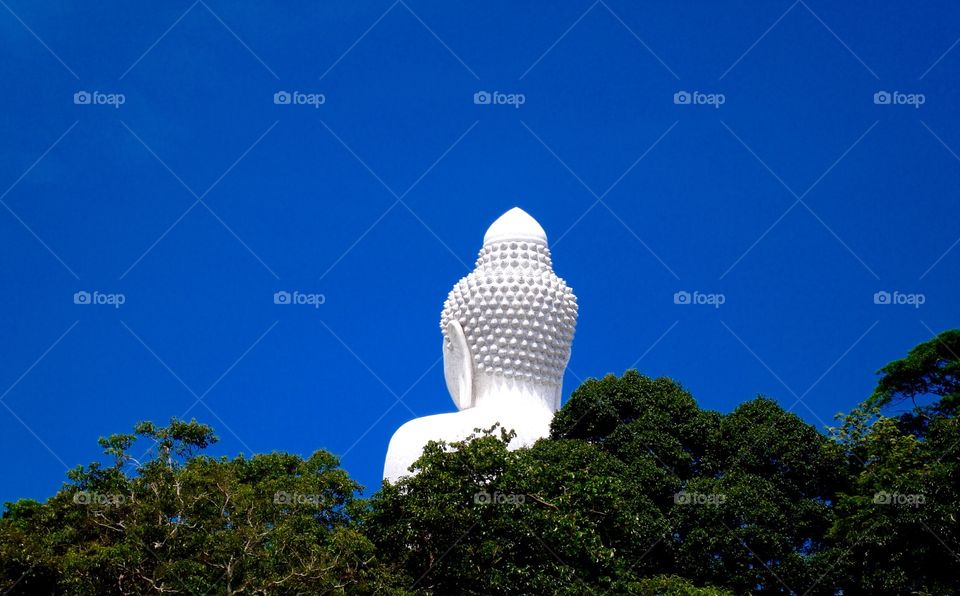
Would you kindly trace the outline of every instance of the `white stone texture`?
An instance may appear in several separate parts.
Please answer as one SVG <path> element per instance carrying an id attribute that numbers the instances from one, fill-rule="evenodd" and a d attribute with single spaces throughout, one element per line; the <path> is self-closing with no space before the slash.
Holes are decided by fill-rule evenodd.
<path id="1" fill-rule="evenodd" d="M 385 479 L 393 480 L 410 473 L 407 469 L 421 454 L 423 446 L 430 440 L 456 441 L 465 438 L 477 428 L 487 428 L 497 422 L 518 433 L 510 448 L 526 446 L 547 435 L 553 414 L 559 407 L 563 373 L 569 360 L 577 316 L 577 299 L 563 280 L 554 274 L 545 231 L 532 217 L 519 208 L 513 208 L 491 225 L 486 234 L 474 270 L 454 286 L 445 302 L 440 322 L 443 337 L 444 370 L 448 388 L 460 412 L 418 418 L 403 425 L 394 435 L 389 446 L 384 473 Z"/>

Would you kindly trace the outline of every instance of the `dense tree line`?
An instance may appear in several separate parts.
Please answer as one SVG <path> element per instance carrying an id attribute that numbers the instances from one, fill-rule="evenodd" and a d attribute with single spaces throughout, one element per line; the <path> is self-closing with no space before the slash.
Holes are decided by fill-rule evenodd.
<path id="1" fill-rule="evenodd" d="M 431 443 L 415 465 L 416 474 L 396 484 L 387 483 L 366 501 L 333 455 L 320 450 L 307 459 L 281 452 L 229 459 L 202 454 L 217 437 L 204 424 L 174 420 L 166 427 L 141 422 L 132 432 L 101 439 L 105 460 L 71 470 L 62 489 L 44 503 L 26 499 L 7 504 L 0 523 L 0 590 L 4 593 L 128 594 L 133 593 L 342 593 L 435 594 L 482 593 L 742 594 L 755 592 L 810 594 L 952 593 L 960 590 L 960 428 L 956 416 L 960 395 L 960 331 L 947 331 L 883 368 L 876 391 L 825 435 L 770 399 L 757 396 L 726 415 L 702 409 L 681 385 L 667 378 L 651 379 L 633 371 L 583 383 L 554 418 L 550 436 L 528 449 L 508 450 L 509 430 L 480 429 L 474 439 L 453 444 Z"/>

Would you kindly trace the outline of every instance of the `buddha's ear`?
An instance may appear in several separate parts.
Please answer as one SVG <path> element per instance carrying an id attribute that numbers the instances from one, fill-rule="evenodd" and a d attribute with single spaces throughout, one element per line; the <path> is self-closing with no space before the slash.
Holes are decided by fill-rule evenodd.
<path id="1" fill-rule="evenodd" d="M 458 321 L 452 320 L 447 323 L 443 348 L 444 372 L 447 388 L 458 410 L 468 409 L 474 405 L 473 384 L 473 359 L 464 332 Z"/>

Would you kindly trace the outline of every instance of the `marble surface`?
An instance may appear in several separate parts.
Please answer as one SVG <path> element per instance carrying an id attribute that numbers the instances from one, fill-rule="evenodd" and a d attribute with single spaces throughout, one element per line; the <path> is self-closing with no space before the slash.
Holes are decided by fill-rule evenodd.
<path id="1" fill-rule="evenodd" d="M 487 231 L 473 271 L 454 285 L 444 305 L 440 323 L 443 339 L 444 374 L 448 391 L 459 412 L 415 418 L 399 428 L 389 442 L 383 478 L 394 481 L 409 473 L 408 467 L 419 457 L 425 444 L 431 440 L 456 441 L 467 437 L 478 428 L 488 428 L 497 423 L 517 433 L 509 448 L 528 446 L 549 433 L 550 420 L 559 407 L 564 372 L 570 356 L 577 316 L 576 298 L 565 282 L 554 273 L 546 233 L 537 221 L 521 209 L 513 208 L 496 220 Z"/>

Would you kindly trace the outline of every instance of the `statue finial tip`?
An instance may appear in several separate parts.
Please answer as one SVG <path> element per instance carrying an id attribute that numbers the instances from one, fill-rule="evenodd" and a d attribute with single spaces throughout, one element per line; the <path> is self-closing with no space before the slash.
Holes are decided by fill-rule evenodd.
<path id="1" fill-rule="evenodd" d="M 542 227 L 535 219 L 522 209 L 518 207 L 513 207 L 498 218 L 488 229 L 484 237 L 484 245 L 496 242 L 518 240 L 537 242 L 546 245 L 547 241 L 546 233 Z"/>

